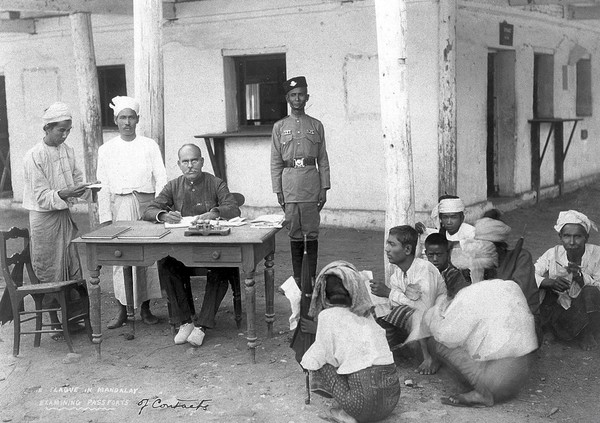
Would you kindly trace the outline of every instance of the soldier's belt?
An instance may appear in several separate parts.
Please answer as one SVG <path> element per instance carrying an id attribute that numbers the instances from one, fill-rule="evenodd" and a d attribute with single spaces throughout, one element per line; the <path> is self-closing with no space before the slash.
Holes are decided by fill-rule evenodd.
<path id="1" fill-rule="evenodd" d="M 316 163 L 315 158 L 311 157 L 307 158 L 296 158 L 289 160 L 285 161 L 285 167 L 294 168 L 302 168 L 308 166 L 314 166 Z"/>

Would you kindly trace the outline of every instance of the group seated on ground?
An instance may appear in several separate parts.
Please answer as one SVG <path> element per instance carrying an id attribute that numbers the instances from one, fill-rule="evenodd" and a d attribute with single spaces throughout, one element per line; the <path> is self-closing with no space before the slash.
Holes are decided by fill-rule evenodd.
<path id="1" fill-rule="evenodd" d="M 425 375 L 436 373 L 441 364 L 446 366 L 470 387 L 468 391 L 440 399 L 444 404 L 463 407 L 488 406 L 515 397 L 529 376 L 533 354 L 542 343 L 542 327 L 562 340 L 579 339 L 583 350 L 597 347 L 600 325 L 600 247 L 587 243 L 590 229 L 596 226 L 584 215 L 575 211 L 561 212 L 555 227 L 562 244 L 548 250 L 534 265 L 531 255 L 523 246 L 522 236 L 513 248 L 509 247 L 508 238 L 511 228 L 503 222 L 497 210 L 491 210 L 475 223 L 472 236 L 453 242 L 448 240 L 447 231 L 430 232 L 423 242 L 425 260 L 415 257 L 419 232 L 408 225 L 391 228 L 387 237 L 385 253 L 394 270 L 388 286 L 384 281 L 370 281 L 371 296 L 388 298 L 389 311 L 375 320 L 385 331 L 389 349 L 395 359 L 398 351 L 414 342 L 418 345 L 422 361 L 416 371 Z M 458 269 L 452 261 L 452 249 L 460 246 L 461 252 L 455 257 L 463 261 L 464 269 Z M 460 209 L 457 199 L 450 199 L 455 210 Z M 323 291 L 329 285 L 325 277 L 321 282 Z M 464 213 L 460 210 L 459 221 L 463 225 Z M 320 295 L 316 289 L 312 302 Z"/>

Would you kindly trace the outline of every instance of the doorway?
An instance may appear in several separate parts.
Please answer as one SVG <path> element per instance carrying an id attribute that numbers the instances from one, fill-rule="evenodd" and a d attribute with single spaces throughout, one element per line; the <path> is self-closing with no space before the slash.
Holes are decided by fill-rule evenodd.
<path id="1" fill-rule="evenodd" d="M 486 160 L 487 190 L 488 197 L 511 196 L 515 194 L 515 184 L 516 124 L 515 65 L 516 56 L 514 51 L 489 51 L 488 55 L 487 72 L 487 137 Z"/>
<path id="2" fill-rule="evenodd" d="M 7 117 L 7 108 L 5 82 L 5 77 L 0 74 L 0 198 L 10 198 L 13 196 L 11 179 L 10 162 L 10 152 L 9 137 Z"/>

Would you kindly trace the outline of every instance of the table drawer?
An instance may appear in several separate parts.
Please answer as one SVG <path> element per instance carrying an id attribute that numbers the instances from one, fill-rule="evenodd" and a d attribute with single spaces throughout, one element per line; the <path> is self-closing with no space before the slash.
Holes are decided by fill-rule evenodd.
<path id="1" fill-rule="evenodd" d="M 144 256 L 143 246 L 139 245 L 97 245 L 97 253 L 98 261 L 142 261 Z"/>
<path id="2" fill-rule="evenodd" d="M 192 257 L 194 262 L 203 263 L 208 263 L 212 262 L 217 263 L 221 262 L 224 263 L 237 263 L 241 262 L 242 253 L 240 247 L 231 247 L 225 246 L 223 247 L 216 246 L 212 247 L 198 247 L 194 248 Z"/>

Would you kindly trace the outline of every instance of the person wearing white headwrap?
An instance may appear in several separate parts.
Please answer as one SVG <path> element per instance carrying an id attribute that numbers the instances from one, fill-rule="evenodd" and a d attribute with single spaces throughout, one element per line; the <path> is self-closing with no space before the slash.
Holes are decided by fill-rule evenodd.
<path id="1" fill-rule="evenodd" d="M 562 340 L 578 339 L 583 350 L 590 350 L 596 348 L 600 339 L 600 247 L 587 243 L 590 229 L 597 229 L 595 223 L 582 213 L 574 210 L 560 212 L 554 229 L 558 232 L 560 244 L 546 251 L 535 263 L 536 282 L 540 288 L 542 324 Z"/>
<path id="2" fill-rule="evenodd" d="M 124 96 L 113 97 L 110 107 L 114 110 L 114 119 L 119 131 L 119 135 L 100 146 L 98 153 L 97 175 L 103 186 L 98 196 L 99 220 L 101 224 L 118 220 L 138 220 L 147 206 L 163 188 L 167 182 L 167 175 L 157 143 L 153 140 L 136 134 L 136 127 L 139 120 L 139 102 L 133 98 Z M 135 267 L 133 272 L 134 284 L 134 308 L 141 306 L 140 315 L 146 324 L 154 324 L 159 321 L 149 310 L 150 299 L 162 297 L 156 265 L 148 267 Z M 122 326 L 127 321 L 125 287 L 122 267 L 116 265 L 113 269 L 113 284 L 115 295 L 120 307 L 117 315 L 108 323 L 108 329 Z"/>
<path id="3" fill-rule="evenodd" d="M 86 194 L 86 188 L 89 184 L 84 182 L 84 175 L 76 163 L 74 149 L 65 143 L 72 126 L 72 114 L 67 104 L 58 101 L 47 108 L 42 117 L 43 127 L 45 134 L 42 141 L 33 146 L 24 156 L 24 178 L 23 207 L 29 211 L 29 218 L 31 242 L 31 255 L 33 270 L 41 282 L 52 282 L 82 278 L 80 263 L 76 248 L 70 241 L 77 236 L 77 228 L 71 216 L 70 208 L 78 198 Z M 49 306 L 57 300 L 45 295 L 44 302 Z M 59 325 L 58 318 L 55 311 L 51 316 L 52 324 Z"/>

